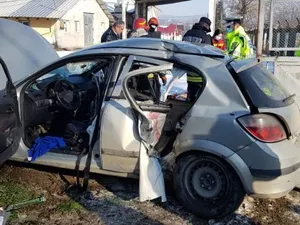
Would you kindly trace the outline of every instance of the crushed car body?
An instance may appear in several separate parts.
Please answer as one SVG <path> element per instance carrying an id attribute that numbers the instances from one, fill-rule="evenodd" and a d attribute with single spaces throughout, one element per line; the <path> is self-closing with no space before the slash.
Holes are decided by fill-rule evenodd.
<path id="1" fill-rule="evenodd" d="M 235 61 L 211 46 L 195 46 L 189 43 L 146 38 L 123 40 L 97 45 L 78 51 L 60 59 L 49 57 L 49 63 L 34 72 L 18 74 L 18 78 L 25 77 L 13 82 L 13 62 L 6 63 L 5 52 L 1 52 L 3 73 L 1 79 L 5 79 L 7 83 L 0 95 L 1 113 L 0 149 L 1 163 L 9 159 L 23 162 L 28 156 L 28 151 L 37 139 L 49 136 L 63 138 L 67 146 L 51 149 L 31 163 L 68 169 L 89 170 L 95 173 L 117 176 L 140 178 L 140 201 L 149 200 L 160 197 L 162 201 L 166 200 L 163 172 L 164 159 L 169 159 L 169 168 L 173 174 L 173 184 L 177 197 L 188 210 L 203 218 L 213 218 L 222 217 L 235 211 L 243 201 L 245 194 L 265 198 L 276 198 L 284 196 L 300 183 L 300 155 L 298 138 L 300 130 L 299 110 L 293 99 L 293 94 L 284 89 L 271 73 L 255 60 L 247 60 Z M 195 101 L 190 101 L 187 77 L 191 74 L 200 82 Z M 48 47 L 40 46 L 33 54 L 52 54 Z M 160 79 L 161 72 L 167 76 L 167 84 L 163 86 Z M 15 57 L 25 64 L 30 57 Z"/>

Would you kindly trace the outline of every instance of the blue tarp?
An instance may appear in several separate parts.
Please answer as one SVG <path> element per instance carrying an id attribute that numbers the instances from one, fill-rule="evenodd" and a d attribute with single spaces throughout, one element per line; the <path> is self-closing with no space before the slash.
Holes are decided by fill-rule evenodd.
<path id="1" fill-rule="evenodd" d="M 63 138 L 47 136 L 45 137 L 38 137 L 32 147 L 28 151 L 28 160 L 31 161 L 35 161 L 36 159 L 37 158 L 45 154 L 51 150 L 52 149 L 66 147 L 65 140 L 64 142 Z"/>

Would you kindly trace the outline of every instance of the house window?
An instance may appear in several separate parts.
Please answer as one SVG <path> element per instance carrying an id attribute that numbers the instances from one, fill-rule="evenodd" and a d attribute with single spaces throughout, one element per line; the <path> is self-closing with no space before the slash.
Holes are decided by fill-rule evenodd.
<path id="1" fill-rule="evenodd" d="M 29 26 L 30 25 L 29 20 L 19 20 L 19 22 L 27 26 Z"/>
<path id="2" fill-rule="evenodd" d="M 75 32 L 79 32 L 79 21 L 75 21 Z"/>
<path id="3" fill-rule="evenodd" d="M 70 27 L 69 22 L 70 21 L 66 20 L 64 22 L 64 28 L 65 32 L 68 32 L 70 28 L 68 27 Z"/>

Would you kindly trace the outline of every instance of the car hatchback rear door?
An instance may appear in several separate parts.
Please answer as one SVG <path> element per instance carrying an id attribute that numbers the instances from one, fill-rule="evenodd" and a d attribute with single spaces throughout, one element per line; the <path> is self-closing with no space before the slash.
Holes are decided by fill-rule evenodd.
<path id="1" fill-rule="evenodd" d="M 0 84 L 0 127 L 0 165 L 10 158 L 17 151 L 20 141 L 21 136 L 20 121 L 18 109 L 18 105 L 16 91 L 7 67 L 5 63 L 0 56 L 0 74 L 2 74 L 1 80 L 6 80 L 6 85 L 5 82 Z"/>

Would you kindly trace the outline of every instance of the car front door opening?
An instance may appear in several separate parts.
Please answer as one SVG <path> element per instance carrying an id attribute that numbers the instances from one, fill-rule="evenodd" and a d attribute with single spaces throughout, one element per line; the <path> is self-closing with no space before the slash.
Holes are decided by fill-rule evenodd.
<path id="1" fill-rule="evenodd" d="M 65 145 L 64 147 L 54 147 L 51 152 L 56 153 L 74 155 L 79 155 L 86 154 L 89 148 L 89 145 L 92 134 L 87 131 L 98 116 L 99 107 L 101 107 L 100 97 L 104 93 L 108 77 L 108 73 L 111 63 L 111 59 L 95 59 L 91 60 L 86 60 L 70 62 L 52 70 L 31 82 L 26 88 L 24 93 L 23 116 L 23 121 L 25 133 L 24 138 L 24 142 L 30 148 L 38 137 L 56 137 L 63 138 Z"/>

